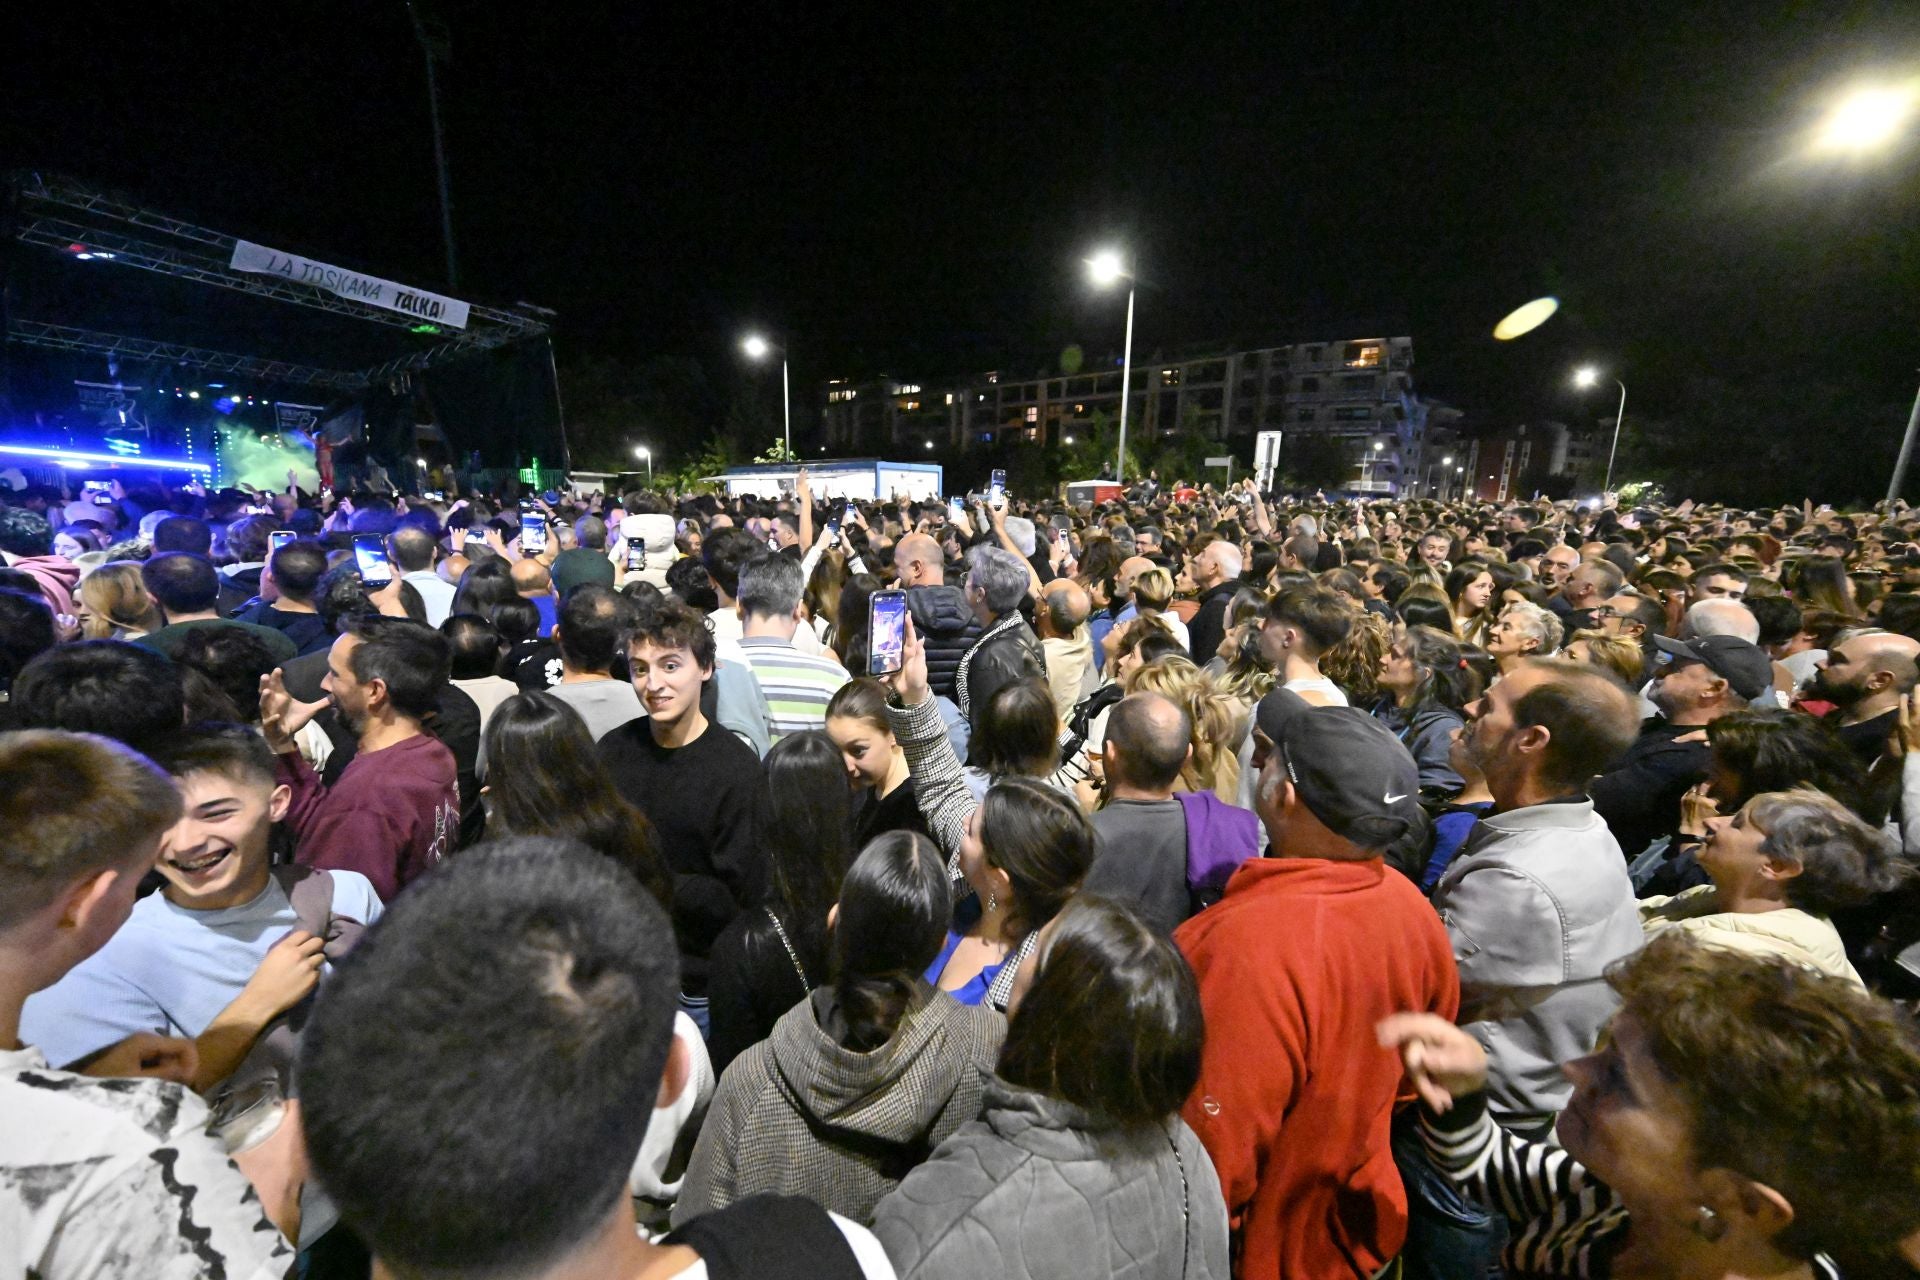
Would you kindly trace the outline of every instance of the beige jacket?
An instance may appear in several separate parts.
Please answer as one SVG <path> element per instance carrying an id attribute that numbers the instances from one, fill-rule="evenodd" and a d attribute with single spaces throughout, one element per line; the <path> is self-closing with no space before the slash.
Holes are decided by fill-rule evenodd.
<path id="1" fill-rule="evenodd" d="M 1642 925 L 1649 935 L 1671 927 L 1682 930 L 1703 944 L 1753 954 L 1780 956 L 1812 969 L 1865 986 L 1847 958 L 1842 939 L 1828 919 L 1792 907 L 1766 912 L 1736 913 L 1720 911 L 1716 887 L 1704 884 L 1674 896 L 1648 898 L 1639 903 Z"/>

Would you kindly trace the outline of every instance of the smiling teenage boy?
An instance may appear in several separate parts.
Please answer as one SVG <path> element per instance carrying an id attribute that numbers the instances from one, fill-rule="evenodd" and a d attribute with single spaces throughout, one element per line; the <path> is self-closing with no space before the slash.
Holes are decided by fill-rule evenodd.
<path id="1" fill-rule="evenodd" d="M 701 713 L 701 692 L 715 670 L 715 637 L 699 614 L 681 603 L 672 602 L 640 618 L 627 640 L 630 675 L 646 715 L 615 728 L 599 739 L 599 748 L 621 795 L 651 819 L 675 878 L 672 913 L 681 955 L 684 1008 L 705 1033 L 707 1026 L 706 976 L 711 943 L 758 891 L 760 859 L 754 840 L 752 815 L 762 772 L 754 751 Z"/>
<path id="2" fill-rule="evenodd" d="M 301 928 L 285 874 L 269 868 L 271 827 L 288 809 L 289 787 L 276 783 L 272 753 L 259 735 L 240 725 L 202 724 L 184 730 L 162 762 L 175 777 L 185 811 L 162 838 L 157 867 L 166 884 L 136 903 L 127 922 L 100 950 L 27 1002 L 22 1017 L 23 1033 L 55 1063 L 79 1061 L 137 1031 L 193 1037 L 200 1061 L 192 1083 L 202 1090 L 226 1078 L 245 1056 L 264 1026 L 312 992 L 324 964 L 322 940 Z M 379 917 L 382 905 L 366 877 L 335 870 L 331 874 L 332 915 L 366 924 Z"/>

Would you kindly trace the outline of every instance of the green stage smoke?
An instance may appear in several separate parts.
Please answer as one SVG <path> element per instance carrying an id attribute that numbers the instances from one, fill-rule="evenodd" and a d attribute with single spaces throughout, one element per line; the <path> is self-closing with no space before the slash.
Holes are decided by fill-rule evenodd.
<path id="1" fill-rule="evenodd" d="M 294 470 L 299 487 L 310 492 L 317 491 L 319 482 L 312 449 L 289 443 L 283 438 L 262 438 L 240 426 L 222 426 L 217 430 L 222 484 L 235 487 L 243 485 L 269 491 L 285 490 L 289 469 Z"/>

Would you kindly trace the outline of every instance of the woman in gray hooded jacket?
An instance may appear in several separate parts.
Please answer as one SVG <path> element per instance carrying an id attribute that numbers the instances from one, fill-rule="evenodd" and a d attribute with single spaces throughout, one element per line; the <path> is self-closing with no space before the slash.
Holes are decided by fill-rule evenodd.
<path id="1" fill-rule="evenodd" d="M 1228 1219 L 1217 1176 L 1203 1145 L 1177 1114 L 1198 1077 L 1204 1023 L 1193 976 L 1174 945 L 1115 902 L 1082 895 L 1044 927 L 1035 955 L 1015 984 L 1010 1028 L 980 1119 L 962 1127 L 878 1205 L 873 1226 L 902 1280 L 1226 1280 L 1229 1274 Z"/>
<path id="2" fill-rule="evenodd" d="M 846 1218 L 865 1223 L 879 1199 L 948 1136 L 979 1113 L 983 1088 L 1005 1034 L 1005 1018 L 992 1008 L 964 1006 L 921 976 L 944 942 L 952 901 L 945 868 L 934 844 L 918 833 L 895 830 L 873 840 L 848 869 L 829 921 L 834 978 L 780 1017 L 768 1039 L 747 1049 L 726 1068 L 694 1150 L 672 1221 L 675 1226 L 760 1192 L 805 1196 Z"/>

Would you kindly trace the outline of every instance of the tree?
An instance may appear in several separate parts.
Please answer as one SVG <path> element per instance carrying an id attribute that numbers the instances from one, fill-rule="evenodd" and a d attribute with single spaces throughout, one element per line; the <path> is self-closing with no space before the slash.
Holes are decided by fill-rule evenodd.
<path id="1" fill-rule="evenodd" d="M 1111 476 L 1119 441 L 1117 420 L 1096 409 L 1084 426 L 1073 429 L 1074 444 L 1061 446 L 1060 475 L 1067 481 L 1088 480 Z M 1143 475 L 1137 436 L 1130 436 L 1125 461 L 1127 476 L 1133 478 Z"/>
<path id="2" fill-rule="evenodd" d="M 1355 469 L 1344 442 L 1337 436 L 1321 432 L 1293 432 L 1285 442 L 1281 470 L 1289 487 L 1305 489 L 1327 489 L 1344 487 L 1354 479 Z"/>

